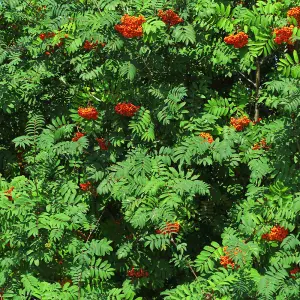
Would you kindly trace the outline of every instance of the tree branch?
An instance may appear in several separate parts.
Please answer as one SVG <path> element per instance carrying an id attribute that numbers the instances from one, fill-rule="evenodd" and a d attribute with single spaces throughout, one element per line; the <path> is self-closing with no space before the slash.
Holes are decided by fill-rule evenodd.
<path id="1" fill-rule="evenodd" d="M 250 83 L 256 88 L 256 86 L 255 82 L 254 82 L 248 78 L 241 72 L 238 73 L 241 75 Z"/>

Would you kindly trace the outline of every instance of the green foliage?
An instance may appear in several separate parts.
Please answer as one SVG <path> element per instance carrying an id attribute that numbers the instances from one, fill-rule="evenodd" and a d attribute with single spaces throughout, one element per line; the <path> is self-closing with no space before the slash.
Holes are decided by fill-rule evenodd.
<path id="1" fill-rule="evenodd" d="M 0 299 L 130 299 L 134 300 L 151 299 L 299 299 L 299 221 L 300 143 L 299 120 L 300 92 L 299 79 L 300 31 L 296 18 L 287 17 L 287 10 L 300 5 L 296 0 L 238 1 L 95 0 L 79 1 L 50 0 L 42 1 L 3 0 L 0 4 L 0 261 Z M 124 14 L 145 17 L 141 37 L 127 38 L 114 29 Z M 274 29 L 294 24 L 291 43 L 276 44 Z M 224 37 L 244 31 L 248 36 L 248 44 L 239 49 L 224 42 Z M 158 11 L 172 9 L 183 21 L 171 27 L 159 17 Z M 119 103 L 131 103 L 137 107 L 136 113 L 116 114 L 115 106 Z M 78 114 L 78 109 L 93 106 L 99 115 L 95 120 L 84 118 Z M 287 230 L 286 237 L 268 240 L 269 234 L 277 225 Z M 233 126 L 232 119 L 246 117 L 250 122 L 243 127 Z"/>

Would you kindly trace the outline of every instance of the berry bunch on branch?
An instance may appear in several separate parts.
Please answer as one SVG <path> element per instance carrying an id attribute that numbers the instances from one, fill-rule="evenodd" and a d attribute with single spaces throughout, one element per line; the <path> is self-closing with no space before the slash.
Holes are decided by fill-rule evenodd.
<path id="1" fill-rule="evenodd" d="M 75 142 L 79 140 L 80 138 L 84 136 L 84 134 L 80 132 L 76 132 L 74 137 L 72 139 L 73 142 Z"/>
<path id="2" fill-rule="evenodd" d="M 85 50 L 90 51 L 96 48 L 97 48 L 98 44 L 98 41 L 97 41 L 93 43 L 94 42 L 89 42 L 87 39 L 84 43 L 83 47 Z"/>
<path id="3" fill-rule="evenodd" d="M 135 106 L 134 104 L 130 103 L 118 103 L 115 107 L 115 112 L 118 114 L 125 116 L 130 117 L 134 116 L 136 112 L 140 109 L 140 106 Z"/>
<path id="4" fill-rule="evenodd" d="M 143 34 L 142 24 L 146 22 L 146 20 L 143 15 L 138 17 L 132 16 L 127 15 L 129 14 L 125 14 L 121 19 L 121 24 L 119 24 L 115 25 L 115 30 L 117 31 L 126 38 L 132 38 L 141 37 Z"/>
<path id="5" fill-rule="evenodd" d="M 109 149 L 109 142 L 108 142 L 103 138 L 96 138 L 96 142 L 97 141 L 100 148 L 105 151 Z"/>
<path id="6" fill-rule="evenodd" d="M 300 6 L 296 7 L 294 7 L 290 9 L 287 13 L 288 18 L 289 17 L 292 17 L 296 19 L 298 26 L 299 28 L 300 26 Z"/>
<path id="7" fill-rule="evenodd" d="M 172 223 L 167 222 L 165 228 L 161 229 L 163 230 L 157 229 L 156 232 L 158 234 L 164 234 L 162 235 L 173 233 L 178 233 L 180 229 L 180 224 L 178 222 Z"/>
<path id="8" fill-rule="evenodd" d="M 248 36 L 247 34 L 243 32 L 240 32 L 234 35 L 233 34 L 228 36 L 224 38 L 224 42 L 227 44 L 235 46 L 233 47 L 235 48 L 241 48 L 247 45 L 248 43 Z"/>
<path id="9" fill-rule="evenodd" d="M 7 197 L 9 201 L 13 201 L 12 195 L 11 194 L 14 189 L 14 186 L 10 187 L 6 192 L 5 190 L 6 197 Z"/>
<path id="10" fill-rule="evenodd" d="M 52 32 L 47 32 L 49 33 L 41 33 L 39 36 L 40 39 L 44 41 L 45 39 L 49 39 L 50 38 L 55 37 L 56 34 Z"/>
<path id="11" fill-rule="evenodd" d="M 158 17 L 167 25 L 171 27 L 172 26 L 174 26 L 180 23 L 184 22 L 184 20 L 177 14 L 171 9 L 165 11 L 161 10 L 158 11 Z"/>
<path id="12" fill-rule="evenodd" d="M 293 31 L 294 26 L 292 25 L 291 25 L 288 27 L 276 28 L 273 32 L 276 36 L 274 40 L 275 43 L 281 45 L 279 44 L 286 43 L 290 45 L 292 45 L 294 44 L 291 39 Z"/>
<path id="13" fill-rule="evenodd" d="M 80 187 L 82 191 L 89 191 L 92 187 L 92 186 L 91 182 L 87 181 L 89 182 L 79 184 Z"/>
<path id="14" fill-rule="evenodd" d="M 211 134 L 203 132 L 198 135 L 207 141 L 207 142 L 211 144 L 212 142 L 213 144 L 214 140 Z"/>
<path id="15" fill-rule="evenodd" d="M 255 145 L 251 148 L 254 150 L 258 150 L 260 149 L 269 150 L 270 148 L 271 147 L 267 145 L 266 140 L 267 139 L 263 139 L 259 142 L 254 144 Z"/>
<path id="16" fill-rule="evenodd" d="M 262 239 L 269 241 L 277 241 L 281 242 L 286 238 L 288 234 L 288 230 L 280 226 L 275 226 L 271 229 L 270 233 L 267 233 L 262 235 Z"/>
<path id="17" fill-rule="evenodd" d="M 132 269 L 127 271 L 127 273 L 128 277 L 135 278 L 139 278 L 148 277 L 149 275 L 149 273 L 141 268 L 142 269 L 137 270 L 136 271 L 134 267 L 132 267 Z"/>
<path id="18" fill-rule="evenodd" d="M 84 108 L 80 107 L 78 109 L 78 115 L 85 119 L 89 120 L 94 119 L 92 120 L 97 120 L 98 116 L 98 111 L 93 107 L 91 106 L 89 107 Z"/>
<path id="19" fill-rule="evenodd" d="M 248 117 L 244 116 L 240 118 L 233 118 L 233 116 L 230 120 L 231 125 L 237 130 L 235 131 L 241 131 L 250 124 L 251 120 Z"/>

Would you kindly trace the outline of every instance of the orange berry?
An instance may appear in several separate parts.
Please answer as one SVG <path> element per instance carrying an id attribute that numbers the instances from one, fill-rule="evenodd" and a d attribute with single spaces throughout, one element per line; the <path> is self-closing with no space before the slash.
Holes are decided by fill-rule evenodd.
<path id="1" fill-rule="evenodd" d="M 121 24 L 118 24 L 114 26 L 115 30 L 119 32 L 121 34 L 126 38 L 130 38 L 141 37 L 143 34 L 142 24 L 147 21 L 146 20 L 143 15 L 138 17 L 132 16 L 127 15 L 129 14 L 125 14 L 121 19 Z"/>
<path id="2" fill-rule="evenodd" d="M 80 184 L 80 186 L 81 190 L 85 191 L 89 191 L 91 187 L 91 184 L 88 180 L 88 182 Z"/>
<path id="3" fill-rule="evenodd" d="M 245 116 L 244 116 L 240 118 L 235 118 L 231 117 L 230 122 L 232 126 L 237 130 L 235 131 L 241 131 L 251 123 L 249 122 L 251 122 L 249 118 Z"/>
<path id="4" fill-rule="evenodd" d="M 276 35 L 274 42 L 280 45 L 280 44 L 285 43 L 290 44 L 288 45 L 293 45 L 293 43 L 291 40 L 292 35 L 294 26 L 292 25 L 289 26 L 291 27 L 286 27 L 278 28 L 274 29 L 273 33 Z"/>
<path id="5" fill-rule="evenodd" d="M 130 103 L 118 103 L 115 107 L 115 111 L 116 113 L 124 116 L 131 117 L 139 110 L 140 106 L 135 106 L 134 104 Z"/>
<path id="6" fill-rule="evenodd" d="M 96 138 L 97 143 L 98 141 L 99 146 L 101 149 L 106 151 L 107 149 L 108 151 L 109 146 L 109 142 L 105 142 L 107 141 L 103 138 Z"/>
<path id="7" fill-rule="evenodd" d="M 287 16 L 292 17 L 294 17 L 296 20 L 299 27 L 300 25 L 300 6 L 296 7 L 294 7 L 290 9 L 287 13 Z"/>
<path id="8" fill-rule="evenodd" d="M 240 32 L 235 35 L 230 35 L 224 38 L 224 42 L 227 44 L 234 45 L 235 48 L 241 48 L 247 45 L 248 41 L 248 35 L 243 32 Z"/>
<path id="9" fill-rule="evenodd" d="M 275 226 L 271 229 L 270 233 L 267 233 L 262 235 L 262 239 L 264 239 L 268 241 L 278 241 L 282 242 L 288 234 L 288 230 L 280 226 Z"/>
<path id="10" fill-rule="evenodd" d="M 165 11 L 160 10 L 158 11 L 158 15 L 164 23 L 171 27 L 172 26 L 176 25 L 185 21 L 183 19 L 179 17 L 179 15 L 175 13 L 172 9 L 170 9 Z"/>
<path id="11" fill-rule="evenodd" d="M 82 118 L 90 120 L 91 119 L 96 120 L 98 117 L 98 112 L 94 107 L 90 106 L 91 107 L 84 108 L 80 107 L 78 108 L 78 112 L 79 116 L 83 117 Z"/>
<path id="12" fill-rule="evenodd" d="M 198 135 L 207 141 L 207 142 L 211 144 L 211 142 L 212 144 L 214 140 L 212 136 L 213 135 L 211 135 L 208 133 L 203 132 Z"/>
<path id="13" fill-rule="evenodd" d="M 76 132 L 75 136 L 72 138 L 72 139 L 73 142 L 78 141 L 82 136 L 83 138 L 84 134 L 80 132 Z"/>

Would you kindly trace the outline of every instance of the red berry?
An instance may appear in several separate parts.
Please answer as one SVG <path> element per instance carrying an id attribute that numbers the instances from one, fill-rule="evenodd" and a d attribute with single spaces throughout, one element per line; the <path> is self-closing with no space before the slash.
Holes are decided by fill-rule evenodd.
<path id="1" fill-rule="evenodd" d="M 165 11 L 160 10 L 158 11 L 158 15 L 164 23 L 171 27 L 172 26 L 176 25 L 185 21 L 183 19 L 179 17 L 179 15 L 175 13 L 172 9 L 170 9 Z"/>
<path id="2" fill-rule="evenodd" d="M 129 14 L 125 14 L 121 19 L 121 24 L 118 24 L 114 26 L 115 30 L 119 32 L 121 34 L 126 38 L 130 38 L 141 37 L 143 34 L 142 24 L 147 21 L 146 20 L 143 15 L 138 17 L 132 16 L 127 15 Z"/>

